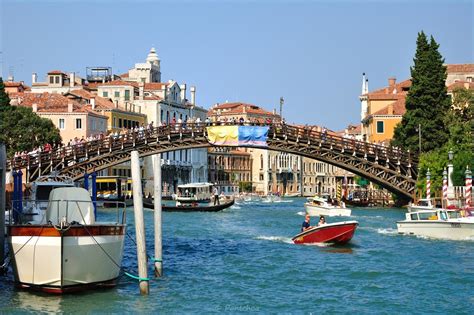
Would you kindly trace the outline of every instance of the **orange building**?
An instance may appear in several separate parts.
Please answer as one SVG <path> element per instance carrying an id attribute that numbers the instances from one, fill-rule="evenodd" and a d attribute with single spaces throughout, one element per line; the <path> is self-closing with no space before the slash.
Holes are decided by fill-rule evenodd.
<path id="1" fill-rule="evenodd" d="M 393 137 L 395 127 L 402 119 L 403 114 L 406 112 L 405 105 L 406 96 L 411 85 L 411 78 L 396 84 L 396 79 L 392 77 L 388 79 L 388 86 L 382 88 L 368 93 L 368 80 L 366 80 L 364 74 L 362 86 L 362 95 L 360 96 L 361 106 L 361 120 L 362 136 L 366 141 L 378 143 L 390 141 Z M 474 64 L 451 64 L 446 66 L 447 70 L 447 76 L 446 83 L 449 95 L 456 88 L 461 88 L 474 89 Z"/>

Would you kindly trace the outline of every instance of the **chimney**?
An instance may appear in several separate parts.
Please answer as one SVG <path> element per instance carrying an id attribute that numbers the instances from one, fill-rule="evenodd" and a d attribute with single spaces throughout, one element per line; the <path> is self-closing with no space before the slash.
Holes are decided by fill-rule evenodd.
<path id="1" fill-rule="evenodd" d="M 366 81 L 365 72 L 363 73 L 362 82 L 362 93 L 360 94 L 365 94 L 366 92 Z"/>
<path id="2" fill-rule="evenodd" d="M 93 96 L 90 100 L 90 103 L 92 107 L 92 111 L 93 109 L 94 111 L 96 106 L 95 99 Z"/>
<path id="3" fill-rule="evenodd" d="M 196 105 L 195 98 L 196 88 L 195 86 L 191 86 L 190 88 L 191 96 L 191 103 L 192 105 Z"/>
<path id="4" fill-rule="evenodd" d="M 139 100 L 144 100 L 144 84 L 146 83 L 142 82 L 139 82 Z"/>
<path id="5" fill-rule="evenodd" d="M 37 73 L 32 73 L 32 84 L 38 83 L 37 82 Z"/>
<path id="6" fill-rule="evenodd" d="M 70 82 L 69 81 L 70 87 L 74 87 L 75 83 L 75 73 L 73 72 L 71 72 L 69 76 Z"/>
<path id="7" fill-rule="evenodd" d="M 38 108 L 37 104 L 35 102 L 32 106 L 32 108 L 33 112 L 37 112 Z"/>
<path id="8" fill-rule="evenodd" d="M 388 79 L 389 87 L 391 87 L 395 86 L 396 80 L 396 78 L 395 77 L 391 77 Z"/>
<path id="9" fill-rule="evenodd" d="M 180 84 L 180 90 L 181 88 L 180 94 L 181 102 L 183 103 L 185 102 L 186 94 L 186 88 L 187 88 L 186 84 L 182 84 L 181 86 Z"/>
<path id="10" fill-rule="evenodd" d="M 7 81 L 10 82 L 14 82 L 14 76 L 13 75 L 9 75 Z"/>
<path id="11" fill-rule="evenodd" d="M 246 106 L 244 104 L 243 109 L 243 113 L 246 113 Z"/>
<path id="12" fill-rule="evenodd" d="M 393 104 L 389 104 L 387 108 L 387 114 L 389 115 L 393 115 Z"/>
<path id="13" fill-rule="evenodd" d="M 73 103 L 71 102 L 69 103 L 68 104 L 68 112 L 72 113 L 73 111 Z"/>
<path id="14" fill-rule="evenodd" d="M 276 109 L 274 107 L 273 111 L 273 115 L 276 115 Z"/>
<path id="15" fill-rule="evenodd" d="M 366 79 L 365 90 L 366 88 L 365 93 L 366 95 L 369 91 L 369 81 L 370 80 Z"/>

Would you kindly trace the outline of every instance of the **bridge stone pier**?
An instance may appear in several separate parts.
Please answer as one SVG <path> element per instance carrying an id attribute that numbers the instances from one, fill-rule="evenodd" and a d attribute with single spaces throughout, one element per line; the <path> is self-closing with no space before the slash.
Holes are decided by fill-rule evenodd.
<path id="1" fill-rule="evenodd" d="M 253 124 L 269 127 L 266 144 L 253 147 L 290 153 L 325 162 L 366 178 L 405 199 L 414 198 L 418 173 L 417 166 L 418 161 L 410 152 L 391 147 L 387 147 L 327 134 L 319 132 L 309 127 L 301 127 L 285 124 L 277 123 L 275 124 Z M 94 170 L 98 171 L 130 160 L 130 154 L 132 150 L 137 150 L 141 157 L 177 150 L 209 147 L 213 146 L 208 140 L 207 127 L 214 125 L 205 123 L 187 124 L 183 123 L 158 127 L 140 132 L 131 132 L 116 138 L 110 137 L 73 146 L 67 146 L 47 152 L 42 152 L 36 155 L 27 155 L 9 160 L 6 167 L 10 170 L 17 170 L 22 169 L 26 176 L 28 181 L 32 181 L 41 176 L 54 172 L 71 177 L 76 180 L 82 177 L 85 172 Z M 229 127 L 233 124 L 224 124 Z"/>

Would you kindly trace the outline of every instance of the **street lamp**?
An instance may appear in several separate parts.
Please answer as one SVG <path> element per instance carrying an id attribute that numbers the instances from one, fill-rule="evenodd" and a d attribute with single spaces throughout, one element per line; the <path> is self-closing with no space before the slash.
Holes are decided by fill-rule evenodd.
<path id="1" fill-rule="evenodd" d="M 417 128 L 414 130 L 418 131 L 419 149 L 419 155 L 421 155 L 421 124 L 418 124 L 418 128 Z"/>

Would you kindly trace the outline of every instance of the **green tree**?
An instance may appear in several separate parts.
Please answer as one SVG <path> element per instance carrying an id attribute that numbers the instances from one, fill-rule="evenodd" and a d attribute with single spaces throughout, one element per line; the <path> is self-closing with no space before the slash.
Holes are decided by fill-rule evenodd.
<path id="1" fill-rule="evenodd" d="M 414 60 L 414 65 L 411 69 L 412 84 L 408 92 L 406 99 L 406 113 L 403 115 L 401 123 L 395 128 L 392 144 L 396 146 L 400 146 L 413 152 L 418 152 L 419 140 L 418 128 L 421 124 L 422 143 L 421 152 L 428 152 L 440 147 L 448 141 L 448 131 L 444 123 L 445 114 L 450 110 L 451 102 L 445 85 L 446 75 L 446 68 L 444 65 L 444 60 L 438 50 L 439 46 L 432 36 L 429 43 L 424 32 L 419 32 L 417 42 L 417 48 Z"/>
<path id="2" fill-rule="evenodd" d="M 0 77 L 0 111 L 2 111 L 9 107 L 10 107 L 10 100 L 8 96 L 5 91 L 5 88 L 2 77 Z"/>
<path id="3" fill-rule="evenodd" d="M 31 108 L 16 106 L 11 106 L 9 98 L 4 89 L 4 85 L 0 77 L 0 142 L 5 143 L 8 157 L 12 157 L 16 151 L 30 151 L 35 147 L 41 146 L 46 143 L 57 143 L 61 141 L 60 133 L 51 120 L 40 117 L 33 112 Z"/>

